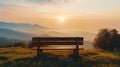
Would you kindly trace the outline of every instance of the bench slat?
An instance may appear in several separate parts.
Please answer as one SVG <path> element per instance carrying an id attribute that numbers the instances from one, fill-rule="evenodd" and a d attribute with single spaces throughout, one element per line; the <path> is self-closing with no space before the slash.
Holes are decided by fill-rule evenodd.
<path id="1" fill-rule="evenodd" d="M 34 45 L 76 45 L 76 42 L 33 42 Z M 83 45 L 83 42 L 77 42 L 78 45 Z"/>
<path id="2" fill-rule="evenodd" d="M 83 41 L 83 37 L 33 37 L 34 38 L 31 40 L 35 41 L 75 41 L 76 40 Z"/>

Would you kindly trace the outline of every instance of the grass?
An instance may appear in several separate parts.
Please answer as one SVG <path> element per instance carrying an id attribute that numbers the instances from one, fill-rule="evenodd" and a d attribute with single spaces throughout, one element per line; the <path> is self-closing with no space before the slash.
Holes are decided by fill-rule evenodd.
<path id="1" fill-rule="evenodd" d="M 44 50 L 44 54 L 39 56 L 36 56 L 36 51 L 31 49 L 25 48 L 15 47 L 17 48 L 0 48 L 0 67 L 120 67 L 120 56 L 116 54 L 111 52 L 107 52 L 102 50 L 81 50 L 79 51 L 80 53 L 78 58 L 76 59 L 74 59 L 74 56 L 72 54 L 72 50 Z"/>

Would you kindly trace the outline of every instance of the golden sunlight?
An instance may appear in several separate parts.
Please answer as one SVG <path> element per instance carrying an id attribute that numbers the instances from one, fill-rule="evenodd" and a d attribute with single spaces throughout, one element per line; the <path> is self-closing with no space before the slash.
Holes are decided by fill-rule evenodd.
<path id="1" fill-rule="evenodd" d="M 58 16 L 57 19 L 61 22 L 63 23 L 65 21 L 66 17 L 62 15 L 60 16 Z"/>

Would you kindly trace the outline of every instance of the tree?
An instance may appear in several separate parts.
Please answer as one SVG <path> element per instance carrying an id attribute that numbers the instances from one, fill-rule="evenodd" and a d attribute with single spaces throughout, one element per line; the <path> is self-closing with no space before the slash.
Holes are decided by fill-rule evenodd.
<path id="1" fill-rule="evenodd" d="M 93 43 L 95 47 L 95 48 L 99 48 L 105 50 L 110 50 L 111 51 L 115 49 L 120 49 L 120 35 L 116 29 L 101 29 L 98 34 Z"/>

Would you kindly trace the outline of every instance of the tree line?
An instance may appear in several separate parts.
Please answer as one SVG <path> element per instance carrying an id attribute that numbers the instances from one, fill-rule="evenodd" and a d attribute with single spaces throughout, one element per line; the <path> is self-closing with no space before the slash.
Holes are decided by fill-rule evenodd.
<path id="1" fill-rule="evenodd" d="M 27 47 L 28 44 L 26 42 L 22 41 L 19 42 L 14 43 L 10 43 L 2 44 L 0 46 L 1 48 L 8 47 L 24 47 L 22 48 Z"/>

